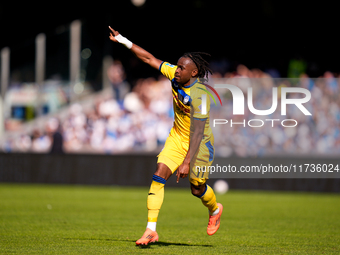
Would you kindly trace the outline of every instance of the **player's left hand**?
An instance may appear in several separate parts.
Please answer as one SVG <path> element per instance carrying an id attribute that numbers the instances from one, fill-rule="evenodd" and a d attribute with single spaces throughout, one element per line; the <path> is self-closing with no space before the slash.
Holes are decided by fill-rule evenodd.
<path id="1" fill-rule="evenodd" d="M 180 177 L 182 178 L 186 178 L 188 176 L 190 168 L 190 164 L 184 162 L 178 167 L 176 175 L 177 177 L 177 183 L 179 183 L 179 179 Z"/>

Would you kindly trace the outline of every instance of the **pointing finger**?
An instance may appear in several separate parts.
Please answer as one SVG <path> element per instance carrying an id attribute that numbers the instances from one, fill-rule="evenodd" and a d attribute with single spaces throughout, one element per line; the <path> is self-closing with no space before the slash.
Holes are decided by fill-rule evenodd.
<path id="1" fill-rule="evenodd" d="M 112 32 L 114 36 L 120 35 L 118 34 L 120 33 L 109 26 L 109 28 Z"/>
<path id="2" fill-rule="evenodd" d="M 114 33 L 115 31 L 116 30 L 112 29 L 109 25 L 109 29 Z"/>

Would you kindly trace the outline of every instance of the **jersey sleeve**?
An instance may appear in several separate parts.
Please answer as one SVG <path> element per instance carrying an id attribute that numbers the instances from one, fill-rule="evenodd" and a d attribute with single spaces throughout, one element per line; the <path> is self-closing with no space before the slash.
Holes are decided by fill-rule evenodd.
<path id="1" fill-rule="evenodd" d="M 175 76 L 175 72 L 177 68 L 177 66 L 175 65 L 169 64 L 171 63 L 165 62 L 163 61 L 160 65 L 159 69 L 161 73 L 165 76 L 170 80 L 172 80 Z"/>
<path id="2" fill-rule="evenodd" d="M 208 93 L 207 93 L 199 87 L 194 86 L 196 87 L 190 90 L 192 91 L 190 92 L 191 96 L 191 103 L 193 114 L 194 115 L 192 115 L 194 119 L 205 120 L 209 117 L 210 107 L 210 99 Z M 202 107 L 204 107 L 203 104 L 205 104 L 206 110 L 206 111 L 202 113 Z M 202 99 L 204 96 L 205 100 Z"/>

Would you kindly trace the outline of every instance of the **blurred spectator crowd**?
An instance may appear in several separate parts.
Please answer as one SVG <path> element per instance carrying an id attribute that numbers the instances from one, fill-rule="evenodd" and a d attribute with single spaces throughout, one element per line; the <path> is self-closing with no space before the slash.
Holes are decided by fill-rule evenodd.
<path id="1" fill-rule="evenodd" d="M 62 135 L 63 145 L 63 152 L 82 153 L 116 153 L 134 151 L 142 152 L 160 150 L 166 139 L 172 126 L 173 120 L 171 87 L 168 80 L 161 75 L 158 80 L 154 78 L 138 79 L 132 90 L 130 84 L 126 82 L 124 68 L 120 62 L 116 61 L 108 70 L 108 76 L 112 86 L 95 95 L 91 95 L 89 100 L 73 104 L 63 112 L 50 118 L 41 128 L 35 127 L 31 133 L 24 133 L 19 136 L 6 138 L 2 147 L 4 151 L 37 152 L 50 152 L 53 144 L 53 134 L 58 132 Z"/>
<path id="2" fill-rule="evenodd" d="M 252 156 L 265 156 L 303 155 L 307 156 L 322 155 L 340 155 L 340 79 L 330 72 L 325 72 L 323 76 L 318 78 L 311 78 L 303 72 L 299 73 L 297 78 L 274 78 L 270 75 L 258 69 L 250 70 L 245 65 L 239 65 L 236 73 L 227 73 L 222 76 L 220 73 L 214 73 L 213 78 L 219 78 L 218 83 L 237 85 L 243 92 L 245 96 L 245 106 L 247 102 L 247 88 L 252 86 L 253 94 L 252 101 L 255 109 L 264 110 L 271 108 L 273 100 L 272 89 L 275 85 L 278 89 L 278 104 L 275 112 L 267 116 L 259 116 L 252 113 L 245 107 L 245 115 L 232 115 L 232 105 L 231 94 L 229 90 L 224 91 L 218 90 L 218 93 L 224 97 L 223 106 L 211 107 L 210 119 L 225 119 L 229 121 L 228 125 L 217 125 L 214 129 L 216 155 L 226 157 L 234 154 L 241 157 Z M 299 108 L 294 105 L 286 105 L 287 115 L 281 115 L 281 108 L 280 99 L 282 87 L 301 87 L 310 91 L 311 95 L 309 102 L 302 104 L 313 116 L 304 115 Z M 296 127 L 284 127 L 280 122 L 286 119 L 293 119 L 298 123 Z M 301 93 L 288 93 L 287 97 L 291 99 L 306 97 Z M 260 120 L 264 122 L 255 121 L 248 126 L 248 121 L 252 119 Z M 295 122 L 289 121 L 285 124 L 294 126 Z M 241 124 L 230 125 L 230 120 L 236 122 Z M 250 127 L 252 126 L 261 125 L 265 123 L 260 127 Z M 278 121 L 267 121 L 273 119 Z"/>
<path id="3" fill-rule="evenodd" d="M 107 73 L 112 87 L 92 96 L 90 100 L 73 104 L 61 113 L 48 119 L 42 128 L 36 128 L 31 132 L 23 133 L 15 137 L 7 137 L 2 145 L 2 149 L 7 152 L 13 151 L 20 152 L 49 152 L 56 141 L 56 134 L 60 134 L 58 141 L 62 143 L 62 151 L 73 153 L 96 153 L 157 152 L 161 150 L 173 124 L 172 95 L 170 83 L 165 77 L 138 79 L 132 89 L 130 84 L 126 80 L 126 76 L 123 66 L 119 61 L 115 61 Z M 269 116 L 255 116 L 246 109 L 245 115 L 239 116 L 232 116 L 232 100 L 225 100 L 226 104 L 211 107 L 211 118 L 221 118 L 221 110 L 224 114 L 223 118 L 239 122 L 246 120 L 246 125 L 235 125 L 231 129 L 230 125 L 224 125 L 216 129 L 215 140 L 215 151 L 217 156 L 227 156 L 236 155 L 241 157 L 254 156 L 297 154 L 315 155 L 322 154 L 340 154 L 340 114 L 339 79 L 332 72 L 326 72 L 323 76 L 316 79 L 311 79 L 302 71 L 289 78 L 279 78 L 279 74 L 274 69 L 267 72 L 257 69 L 249 69 L 243 65 L 238 65 L 235 73 L 221 73 L 223 62 L 216 62 L 211 66 L 216 72 L 209 78 L 216 79 L 223 79 L 230 84 L 237 84 L 246 95 L 247 87 L 252 86 L 254 107 L 258 109 L 269 109 L 272 103 L 272 87 L 295 86 L 303 87 L 311 91 L 312 99 L 304 105 L 311 112 L 313 116 L 306 116 L 295 106 L 287 106 L 287 116 L 281 116 L 280 102 L 276 111 Z M 299 124 L 294 128 L 285 128 L 279 122 L 275 122 L 272 128 L 271 121 L 260 128 L 254 128 L 247 125 L 248 119 L 295 119 Z M 221 95 L 227 99 L 230 98 L 230 92 L 226 91 Z M 300 97 L 300 94 L 289 93 L 290 98 Z"/>

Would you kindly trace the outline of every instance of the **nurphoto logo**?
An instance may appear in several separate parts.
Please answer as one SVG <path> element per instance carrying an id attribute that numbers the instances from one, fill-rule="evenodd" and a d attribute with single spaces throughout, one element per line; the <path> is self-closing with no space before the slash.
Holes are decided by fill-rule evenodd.
<path id="1" fill-rule="evenodd" d="M 311 97 L 310 91 L 304 88 L 298 87 L 280 87 L 280 90 L 276 87 L 272 87 L 271 96 L 271 104 L 270 108 L 264 109 L 256 109 L 254 105 L 253 96 L 253 87 L 248 86 L 247 89 L 247 103 L 248 109 L 252 114 L 260 116 L 268 116 L 274 114 L 278 108 L 278 98 L 281 102 L 280 107 L 280 116 L 287 116 L 287 105 L 294 105 L 306 116 L 312 116 L 311 112 L 303 105 L 310 101 Z M 245 120 L 236 122 L 231 119 L 219 118 L 212 118 L 212 127 L 216 127 L 218 125 L 223 125 L 230 124 L 230 128 L 236 125 L 242 125 L 244 128 L 247 124 L 250 127 L 261 127 L 266 123 L 271 124 L 271 127 L 274 127 L 274 123 L 280 122 L 283 127 L 294 127 L 298 125 L 298 121 L 294 119 L 282 119 L 272 118 L 264 119 L 262 118 Z M 223 105 L 221 98 L 215 89 L 226 89 L 230 91 L 232 103 L 232 115 L 245 115 L 245 95 L 241 88 L 235 85 L 218 83 L 213 86 L 207 84 L 203 84 L 214 92 L 220 101 L 221 106 Z M 202 116 L 207 114 L 207 95 L 202 93 L 201 99 L 202 99 L 201 112 Z M 217 107 L 216 101 L 211 93 L 206 89 L 201 89 L 204 91 L 212 98 Z M 289 96 L 294 94 L 293 99 Z"/>

